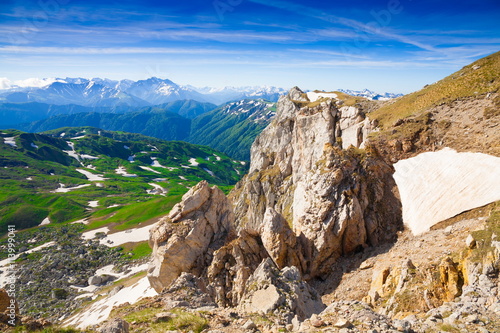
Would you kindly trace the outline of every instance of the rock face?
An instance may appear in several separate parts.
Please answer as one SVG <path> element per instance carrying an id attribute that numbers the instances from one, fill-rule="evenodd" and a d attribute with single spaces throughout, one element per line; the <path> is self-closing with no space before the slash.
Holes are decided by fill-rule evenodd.
<path id="1" fill-rule="evenodd" d="M 210 188 L 205 180 L 194 187 L 183 196 L 183 201 L 175 206 L 167 217 L 161 220 L 156 227 L 150 231 L 150 245 L 153 249 L 152 261 L 147 274 L 152 287 L 158 292 L 169 285 L 183 272 L 188 272 L 199 275 L 206 269 L 211 261 L 213 252 L 225 244 L 231 236 L 233 230 L 234 216 L 229 202 L 223 192 L 216 187 Z"/>
<path id="2" fill-rule="evenodd" d="M 172 211 L 151 233 L 150 243 L 153 248 L 153 259 L 148 276 L 153 287 L 159 292 L 170 284 L 184 271 L 204 278 L 208 291 L 220 306 L 235 306 L 251 299 L 250 303 L 268 294 L 281 295 L 277 285 L 250 297 L 248 287 L 260 262 L 273 263 L 280 270 L 291 266 L 306 280 L 326 274 L 340 255 L 391 240 L 401 227 L 401 210 L 392 174 L 394 169 L 368 150 L 358 150 L 371 125 L 355 107 L 339 107 L 337 100 L 325 97 L 311 103 L 307 96 L 297 88 L 293 88 L 288 95 L 280 98 L 275 119 L 257 138 L 252 146 L 250 172 L 235 187 L 227 199 L 218 188 L 209 188 L 206 182 L 202 182 L 189 191 Z M 267 304 L 267 310 L 284 300 L 277 296 L 276 302 Z M 343 148 L 350 142 L 356 147 Z M 312 314 L 306 311 L 300 317 Z"/>
<path id="3" fill-rule="evenodd" d="M 240 307 L 244 312 L 253 313 L 261 313 L 265 314 L 273 312 L 279 315 L 289 322 L 293 319 L 294 315 L 301 321 L 321 312 L 325 307 L 316 291 L 310 287 L 306 282 L 301 281 L 301 277 L 300 273 L 296 267 L 285 267 L 280 271 L 271 259 L 267 258 L 259 265 L 247 282 L 248 287 L 240 303 Z"/>
<path id="4" fill-rule="evenodd" d="M 392 237 L 400 226 L 400 204 L 394 193 L 395 184 L 392 178 L 393 168 L 386 163 L 353 147 L 347 150 L 342 149 L 343 131 L 354 123 L 366 123 L 363 119 L 350 108 L 339 108 L 333 99 L 320 100 L 313 103 L 303 102 L 308 97 L 295 87 L 288 95 L 281 98 L 278 104 L 277 116 L 253 143 L 250 172 L 235 188 L 229 196 L 234 206 L 238 228 L 258 233 L 271 229 L 269 219 L 276 221 L 276 214 L 287 222 L 295 237 L 286 236 L 285 244 L 297 250 L 298 258 L 285 258 L 284 249 L 270 249 L 270 241 L 266 248 L 280 268 L 287 260 L 295 265 L 309 278 L 323 274 L 340 255 L 360 249 L 368 245 L 375 245 Z M 297 259 L 301 264 L 294 264 Z"/>

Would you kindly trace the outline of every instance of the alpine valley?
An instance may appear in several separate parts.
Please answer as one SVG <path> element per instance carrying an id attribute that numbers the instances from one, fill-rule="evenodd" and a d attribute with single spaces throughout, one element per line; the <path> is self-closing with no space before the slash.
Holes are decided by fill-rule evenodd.
<path id="1" fill-rule="evenodd" d="M 1 248 L 0 331 L 5 332 L 343 332 L 500 332 L 500 52 L 496 52 L 414 93 L 402 96 L 350 90 L 331 91 L 269 88 L 194 88 L 155 78 L 140 81 L 92 79 L 49 79 L 23 83 L 1 82 L 3 128 L 0 132 L 0 216 Z M 16 327 L 9 325 L 10 314 L 15 313 Z M 14 258 L 6 255 L 14 247 Z"/>

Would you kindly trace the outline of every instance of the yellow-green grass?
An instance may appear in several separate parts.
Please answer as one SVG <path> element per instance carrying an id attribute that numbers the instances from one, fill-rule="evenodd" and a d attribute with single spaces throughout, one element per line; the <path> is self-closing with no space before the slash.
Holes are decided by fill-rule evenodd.
<path id="1" fill-rule="evenodd" d="M 489 93 L 498 92 L 500 87 L 500 51 L 491 55 L 481 59 L 465 67 L 451 75 L 433 84 L 429 85 L 418 91 L 404 96 L 393 103 L 388 104 L 369 114 L 369 118 L 378 120 L 379 124 L 383 128 L 387 128 L 391 126 L 399 119 L 423 113 L 431 107 L 451 102 L 456 100 L 479 96 Z"/>

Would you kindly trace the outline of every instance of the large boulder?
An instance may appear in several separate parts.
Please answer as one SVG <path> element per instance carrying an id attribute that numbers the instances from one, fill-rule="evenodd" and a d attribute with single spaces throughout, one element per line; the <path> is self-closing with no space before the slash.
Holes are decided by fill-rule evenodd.
<path id="1" fill-rule="evenodd" d="M 187 272 L 200 275 L 212 260 L 213 252 L 225 244 L 233 233 L 234 217 L 231 206 L 223 192 L 216 187 L 210 187 L 206 181 L 202 181 L 191 189 L 183 196 L 183 200 L 173 208 L 169 215 L 162 219 L 150 232 L 150 245 L 153 249 L 152 260 L 147 274 L 152 287 L 158 292 L 169 286 L 182 272 Z"/>
<path id="2" fill-rule="evenodd" d="M 243 312 L 268 314 L 272 313 L 281 317 L 290 323 L 295 316 L 301 321 L 321 312 L 325 307 L 316 291 L 301 279 L 301 275 L 299 271 L 296 267 L 285 267 L 280 271 L 271 259 L 267 258 L 259 265 L 247 282 L 247 287 L 240 303 L 239 307 Z"/>

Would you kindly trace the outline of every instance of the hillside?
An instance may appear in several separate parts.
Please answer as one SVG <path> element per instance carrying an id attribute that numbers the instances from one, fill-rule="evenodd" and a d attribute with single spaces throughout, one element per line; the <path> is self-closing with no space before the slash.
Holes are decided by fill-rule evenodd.
<path id="1" fill-rule="evenodd" d="M 71 127 L 90 126 L 112 131 L 119 131 L 143 134 L 165 140 L 185 140 L 189 135 L 191 120 L 174 113 L 160 109 L 151 109 L 146 111 L 130 112 L 122 114 L 89 112 L 66 115 L 60 115 L 28 124 L 18 126 L 21 130 L 29 132 L 41 132 L 55 129 L 63 127 Z"/>
<path id="2" fill-rule="evenodd" d="M 203 179 L 221 186 L 233 185 L 245 171 L 245 166 L 210 148 L 181 142 L 169 142 L 134 134 L 109 132 L 92 128 L 67 128 L 57 131 L 52 131 L 45 134 L 34 134 L 17 131 L 2 131 L 0 146 L 1 210 L 0 231 L 5 233 L 7 224 L 14 224 L 20 229 L 36 226 L 45 221 L 55 223 L 61 223 L 77 219 L 105 216 L 106 211 L 117 213 L 131 202 L 146 202 L 153 199 L 164 203 L 144 216 L 135 212 L 136 217 L 142 220 L 148 220 L 148 214 L 160 214 L 165 207 L 158 209 L 167 203 L 173 204 L 188 187 Z M 121 207 L 112 209 L 106 208 L 117 204 Z"/>
<path id="3" fill-rule="evenodd" d="M 370 115 L 371 119 L 377 120 L 382 128 L 387 128 L 393 125 L 398 119 L 402 119 L 411 116 L 417 116 L 427 111 L 431 108 L 439 106 L 447 105 L 458 100 L 465 100 L 469 98 L 477 99 L 481 99 L 490 94 L 498 93 L 500 88 L 500 79 L 498 75 L 500 71 L 500 51 L 464 67 L 460 70 L 445 78 L 435 83 L 431 84 L 416 92 L 406 95 L 388 103 Z M 495 102 L 498 108 L 500 102 Z"/>
<path id="4" fill-rule="evenodd" d="M 500 70 L 500 51 L 466 66 L 455 73 L 433 84 L 427 86 L 421 90 L 388 102 L 377 110 L 367 115 L 381 130 L 372 134 L 370 141 L 386 159 L 394 163 L 400 159 L 410 157 L 425 151 L 431 151 L 448 146 L 458 151 L 465 151 L 485 153 L 500 157 L 500 142 L 498 138 L 498 126 L 500 126 L 500 79 L 498 74 Z"/>
<path id="5" fill-rule="evenodd" d="M 229 103 L 212 111 L 206 113 L 199 116 L 192 121 L 190 135 L 187 141 L 198 144 L 208 145 L 215 149 L 222 151 L 235 159 L 249 160 L 250 156 L 250 148 L 255 138 L 269 123 L 275 114 L 275 104 L 266 100 L 259 99 L 257 100 L 245 100 Z"/>
<path id="6" fill-rule="evenodd" d="M 130 107 L 117 107 L 113 108 L 101 107 L 88 107 L 76 105 L 54 105 L 35 102 L 28 103 L 0 103 L 0 128 L 5 129 L 13 128 L 20 129 L 19 125 L 49 118 L 57 115 L 93 112 L 122 113 L 129 111 Z"/>

